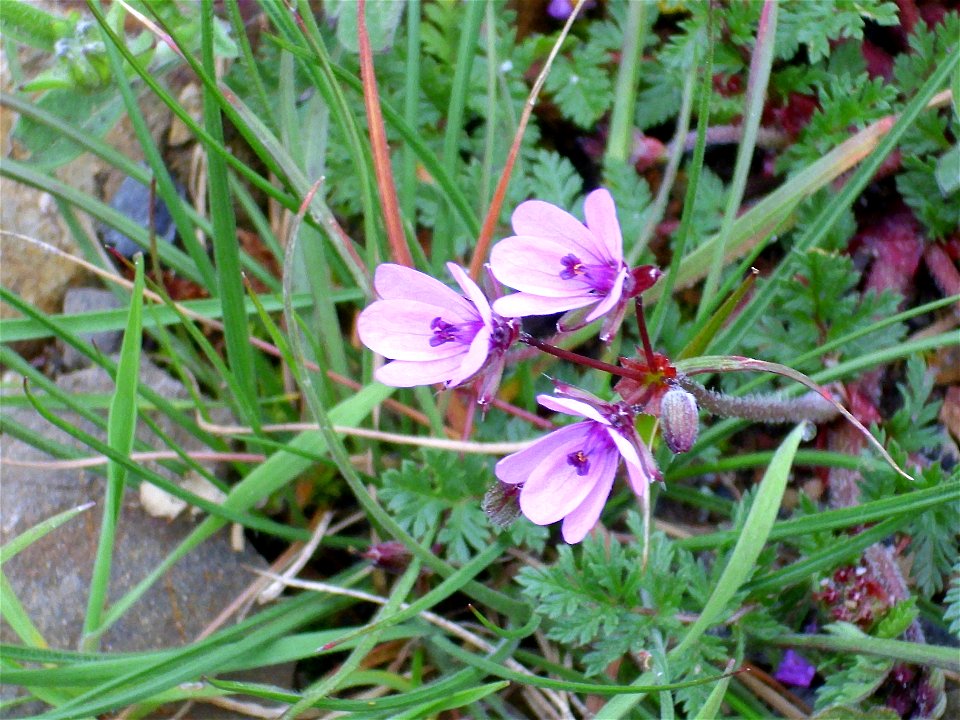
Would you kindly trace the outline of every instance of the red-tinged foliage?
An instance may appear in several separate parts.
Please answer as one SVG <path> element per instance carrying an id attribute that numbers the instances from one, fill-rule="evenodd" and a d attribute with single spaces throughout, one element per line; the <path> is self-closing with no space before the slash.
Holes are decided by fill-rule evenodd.
<path id="1" fill-rule="evenodd" d="M 771 125 L 782 130 L 789 135 L 791 139 L 796 138 L 809 122 L 813 114 L 819 107 L 817 99 L 811 95 L 795 93 L 790 93 L 785 103 L 781 101 L 768 105 L 764 112 L 764 125 Z"/>
<path id="2" fill-rule="evenodd" d="M 922 228 L 912 212 L 905 208 L 886 215 L 861 230 L 853 242 L 862 244 L 863 249 L 873 258 L 867 278 L 865 289 L 879 293 L 889 289 L 903 295 L 907 295 L 919 266 L 924 246 Z"/>
<path id="3" fill-rule="evenodd" d="M 714 90 L 721 95 L 727 97 L 739 95 L 743 92 L 744 86 L 743 76 L 740 74 L 727 75 L 718 73 L 713 76 L 712 83 Z"/>
<path id="4" fill-rule="evenodd" d="M 924 248 L 923 256 L 926 265 L 937 286 L 945 296 L 960 294 L 960 272 L 956 267 L 959 242 L 956 238 L 944 244 L 931 244 Z"/>
<path id="5" fill-rule="evenodd" d="M 869 40 L 864 40 L 861 45 L 861 52 L 866 62 L 867 72 L 871 78 L 880 77 L 889 82 L 893 79 L 893 69 L 894 61 L 892 56 L 884 49 Z"/>

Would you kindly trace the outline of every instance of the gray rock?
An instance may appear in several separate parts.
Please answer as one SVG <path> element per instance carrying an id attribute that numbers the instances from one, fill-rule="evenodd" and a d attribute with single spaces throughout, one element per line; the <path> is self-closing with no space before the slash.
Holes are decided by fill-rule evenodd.
<path id="1" fill-rule="evenodd" d="M 68 288 L 64 298 L 63 313 L 72 314 L 115 309 L 122 307 L 121 301 L 111 291 L 90 287 Z M 122 331 L 106 331 L 89 334 L 80 334 L 82 338 L 92 343 L 103 353 L 109 355 L 119 351 L 123 335 Z M 66 370 L 78 369 L 90 365 L 88 358 L 80 353 L 71 346 L 58 341 L 62 366 Z"/>
<path id="2" fill-rule="evenodd" d="M 46 454 L 6 433 L 0 436 L 0 455 L 4 461 L 0 499 L 0 543 L 4 543 L 49 517 L 89 501 L 97 501 L 98 505 L 58 528 L 4 564 L 4 570 L 18 598 L 51 648 L 74 649 L 78 647 L 101 522 L 105 483 L 103 477 L 90 471 L 37 469 L 8 465 L 9 460 L 50 460 Z M 266 567 L 265 561 L 249 547 L 239 554 L 231 549 L 226 528 L 177 563 L 104 636 L 100 648 L 111 652 L 147 650 L 181 645 L 192 641 L 254 578 L 248 567 Z M 133 587 L 165 558 L 196 525 L 187 512 L 171 522 L 145 513 L 134 488 L 125 493 L 115 547 L 108 606 Z M 113 390 L 113 384 L 106 372 L 96 367 L 61 376 L 57 384 L 72 393 L 101 393 Z M 80 444 L 41 418 L 31 409 L 3 410 L 8 417 L 51 440 L 80 448 Z M 145 359 L 141 368 L 141 379 L 169 399 L 187 396 L 184 387 Z M 258 681 L 292 685 L 292 664 L 257 673 Z M 188 447 L 194 447 L 170 421 L 158 416 L 162 428 Z M 93 423 L 65 412 L 62 418 L 93 434 Z M 8 624 L 0 624 L 0 640 L 20 644 Z M 18 706 L 10 712 L 36 712 L 36 707 Z M 139 423 L 138 436 L 147 439 L 144 423 Z M 9 698 L 12 688 L 3 687 L 2 697 Z M 207 709 L 198 707 L 199 716 Z"/>
<path id="3" fill-rule="evenodd" d="M 110 203 L 111 207 L 125 215 L 144 228 L 150 228 L 150 188 L 128 175 L 122 182 Z M 167 206 L 159 196 L 155 195 L 153 205 L 153 221 L 157 240 L 172 243 L 176 236 L 176 229 Z M 104 244 L 113 248 L 121 255 L 130 259 L 138 252 L 143 252 L 143 248 L 127 236 L 114 228 L 105 225 L 100 227 Z M 176 188 L 181 197 L 185 197 L 186 189 L 178 183 Z"/>

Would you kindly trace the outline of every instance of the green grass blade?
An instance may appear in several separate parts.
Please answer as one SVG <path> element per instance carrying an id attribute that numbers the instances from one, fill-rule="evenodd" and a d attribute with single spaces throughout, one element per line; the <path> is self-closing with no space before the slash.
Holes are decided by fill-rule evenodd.
<path id="1" fill-rule="evenodd" d="M 696 720 L 712 720 L 721 717 L 721 705 L 733 677 L 732 675 L 720 679 L 711 691 L 703 705 L 692 717 Z M 728 667 L 728 671 L 733 668 Z"/>
<path id="2" fill-rule="evenodd" d="M 715 43 L 715 15 L 712 5 L 708 12 L 706 45 L 703 51 L 703 65 L 697 69 L 698 79 L 696 93 L 699 98 L 697 133 L 696 143 L 688 172 L 688 183 L 684 199 L 684 207 L 678 231 L 673 243 L 670 267 L 663 278 L 654 286 L 665 297 L 670 297 L 680 270 L 685 248 L 692 231 L 699 179 L 703 168 L 710 111 Z M 656 344 L 666 315 L 667 303 L 658 303 L 649 322 L 651 343 Z M 648 294 L 651 300 L 656 296 Z"/>
<path id="3" fill-rule="evenodd" d="M 57 336 L 53 325 L 68 324 L 76 334 L 91 334 L 119 330 L 125 326 L 127 310 L 122 309 L 95 311 L 72 314 L 53 314 L 49 316 L 53 324 L 45 324 L 28 317 L 4 319 L 2 342 L 9 343 L 44 339 Z M 182 322 L 182 317 L 173 308 L 166 306 L 153 306 L 143 319 L 144 329 L 148 331 L 156 327 L 174 325 Z M 199 315 L 205 318 L 218 319 L 223 316 L 223 306 L 219 299 L 208 299 L 183 301 L 178 304 L 190 313 Z M 330 300 L 338 304 L 360 300 L 363 296 L 359 290 L 334 290 L 329 293 Z M 282 308 L 282 302 L 277 296 L 261 295 L 259 299 L 267 313 L 274 313 Z M 301 309 L 309 307 L 314 300 L 307 293 L 299 293 L 292 298 L 294 308 Z M 248 316 L 257 311 L 250 299 L 244 299 L 243 313 Z"/>
<path id="4" fill-rule="evenodd" d="M 29 646 L 40 648 L 48 648 L 47 643 L 39 630 L 30 618 L 29 614 L 20 602 L 4 572 L 0 569 L 0 616 L 13 630 L 23 643 Z"/>
<path id="5" fill-rule="evenodd" d="M 417 559 L 413 559 L 404 573 L 395 584 L 387 601 L 375 616 L 373 620 L 367 627 L 373 629 L 369 634 L 365 634 L 335 672 L 315 683 L 303 693 L 303 697 L 294 704 L 284 715 L 288 718 L 294 718 L 315 704 L 316 701 L 330 694 L 343 685 L 348 676 L 358 669 L 366 656 L 372 651 L 380 639 L 382 626 L 379 620 L 395 612 L 412 589 L 420 573 L 421 564 Z"/>
<path id="6" fill-rule="evenodd" d="M 89 502 L 57 514 L 37 524 L 5 543 L 0 549 L 0 565 L 10 560 L 23 550 L 38 540 L 78 515 L 94 506 L 95 502 Z"/>
<path id="7" fill-rule="evenodd" d="M 642 685 L 607 684 L 561 680 L 526 674 L 506 667 L 490 658 L 481 657 L 464 649 L 441 636 L 430 636 L 430 642 L 446 653 L 470 666 L 475 667 L 490 675 L 512 681 L 519 684 L 570 692 L 604 695 L 632 696 L 653 691 L 675 690 L 715 682 L 719 676 L 675 683 Z M 599 714 L 595 717 L 607 719 L 608 715 Z"/>
<path id="8" fill-rule="evenodd" d="M 259 426 L 259 414 L 256 400 L 257 390 L 244 303 L 244 293 L 235 215 L 226 164 L 222 157 L 209 148 L 207 154 L 209 205 L 213 228 L 212 239 L 218 295 L 222 302 L 225 340 L 228 360 L 235 379 L 235 399 L 245 421 L 255 427 Z M 209 74 L 215 74 L 213 43 L 213 0 L 203 0 L 201 8 L 201 36 L 204 67 Z M 211 89 L 204 86 L 204 121 L 207 132 L 217 144 L 224 144 L 223 127 L 219 107 Z"/>
<path id="9" fill-rule="evenodd" d="M 770 541 L 822 532 L 851 528 L 862 524 L 900 517 L 910 517 L 947 503 L 960 502 L 960 481 L 946 484 L 868 502 L 854 507 L 826 510 L 817 514 L 777 522 L 769 535 Z M 732 531 L 722 531 L 678 540 L 678 545 L 692 552 L 717 548 L 735 541 L 738 535 Z"/>
<path id="10" fill-rule="evenodd" d="M 420 162 L 466 227 L 471 237 L 476 237 L 480 230 L 480 220 L 462 189 L 446 171 L 440 161 L 421 138 L 415 125 L 405 121 L 403 115 L 381 98 L 381 107 L 386 123 L 403 139 L 405 146 L 411 148 Z M 269 37 L 268 39 L 279 47 L 297 56 L 305 65 L 318 65 L 317 60 L 285 38 Z M 362 83 L 347 70 L 337 65 L 331 65 L 333 76 L 346 87 L 362 96 Z"/>
<path id="11" fill-rule="evenodd" d="M 794 428 L 781 444 L 761 482 L 752 506 L 741 533 L 726 565 L 703 609 L 694 622 L 689 627 L 680 643 L 667 654 L 667 659 L 684 653 L 696 643 L 703 633 L 719 620 L 728 603 L 753 571 L 757 559 L 768 539 L 779 509 L 794 457 L 804 432 L 804 424 Z M 638 696 L 613 698 L 600 710 L 600 715 L 611 720 L 622 717 L 643 698 Z M 633 685 L 649 682 L 653 673 L 644 673 L 635 680 Z"/>
<path id="12" fill-rule="evenodd" d="M 290 449 L 275 453 L 231 488 L 222 508 L 232 513 L 247 511 L 263 498 L 267 497 L 293 480 L 314 463 L 313 457 L 327 453 L 325 438 L 317 431 L 310 431 L 299 435 L 286 444 Z M 187 538 L 139 583 L 111 607 L 103 625 L 114 623 L 125 612 L 175 563 L 229 522 L 225 517 L 211 516 L 202 521 Z M 371 410 L 391 394 L 394 389 L 375 383 L 362 389 L 330 410 L 330 419 L 334 424 L 354 427 L 358 426 Z"/>
<path id="13" fill-rule="evenodd" d="M 476 687 L 455 692 L 443 699 L 418 706 L 396 716 L 396 720 L 415 720 L 438 713 L 463 707 L 469 705 L 505 688 L 511 684 L 507 681 L 500 681 L 481 685 Z"/>
<path id="14" fill-rule="evenodd" d="M 688 629 L 686 634 L 674 651 L 678 655 L 692 646 L 707 629 L 717 622 L 730 600 L 754 570 L 755 562 L 766 543 L 774 525 L 796 453 L 804 433 L 805 424 L 796 426 L 784 440 L 776 452 L 762 480 L 744 526 L 725 568 L 711 595 L 697 619 Z"/>
<path id="15" fill-rule="evenodd" d="M 141 254 L 134 259 L 136 276 L 130 302 L 128 321 L 124 335 L 115 379 L 116 389 L 108 416 L 107 442 L 111 449 L 124 456 L 128 456 L 133 448 L 137 419 L 136 399 L 142 338 L 142 311 L 144 280 L 144 260 Z M 81 646 L 87 649 L 94 649 L 97 643 L 90 643 L 90 635 L 100 627 L 110 581 L 116 532 L 120 518 L 127 468 L 121 464 L 111 461 L 107 467 L 107 478 L 100 535 L 92 575 L 81 641 Z"/>
<path id="16" fill-rule="evenodd" d="M 239 637 L 231 634 L 232 641 L 207 642 L 183 648 L 177 653 L 159 661 L 138 663 L 126 673 L 108 682 L 87 691 L 65 704 L 40 716 L 44 720 L 67 720 L 83 715 L 98 715 L 131 704 L 149 699 L 155 694 L 187 681 L 194 681 L 204 674 L 217 672 L 222 665 L 253 651 L 324 614 L 332 607 L 338 607 L 334 602 L 307 595 L 304 602 L 291 601 L 278 606 L 284 613 L 278 616 L 273 612 L 271 621 L 263 623 Z"/>
<path id="17" fill-rule="evenodd" d="M 456 177 L 460 161 L 459 153 L 471 73 L 476 53 L 481 23 L 485 10 L 485 3 L 473 2 L 463 6 L 465 15 L 460 33 L 451 91 L 446 116 L 446 122 L 442 150 L 442 165 L 448 177 Z M 445 208 L 437 224 L 438 231 L 432 236 L 431 263 L 435 273 L 440 274 L 445 263 L 454 258 L 453 245 L 455 226 L 449 220 L 449 208 Z"/>
<path id="18" fill-rule="evenodd" d="M 815 635 L 791 634 L 776 639 L 775 644 L 792 647 L 806 647 L 829 651 L 857 653 L 892 659 L 901 662 L 933 667 L 938 667 L 955 673 L 960 671 L 960 654 L 956 648 L 929 644 L 922 644 L 898 640 L 875 638 L 858 631 L 854 637 L 821 634 Z"/>
<path id="19" fill-rule="evenodd" d="M 647 17 L 648 9 L 653 10 L 651 3 L 641 1 L 628 4 L 624 36 L 614 94 L 614 103 L 610 121 L 609 139 L 605 153 L 605 162 L 624 163 L 628 161 L 632 147 L 638 78 L 648 29 L 651 24 Z"/>
<path id="20" fill-rule="evenodd" d="M 727 202 L 718 236 L 713 251 L 713 256 L 698 308 L 698 320 L 703 320 L 712 304 L 724 265 L 725 249 L 733 229 L 733 224 L 740 209 L 753 156 L 762 115 L 773 61 L 778 8 L 776 0 L 764 0 L 754 48 L 751 59 L 742 125 L 742 136 L 738 148 L 733 177 L 727 192 Z"/>
<path id="21" fill-rule="evenodd" d="M 862 532 L 852 535 L 842 536 L 838 542 L 818 552 L 808 555 L 801 560 L 763 576 L 754 579 L 744 585 L 744 589 L 754 598 L 772 592 L 777 592 L 792 585 L 807 581 L 813 577 L 826 573 L 844 563 L 856 561 L 868 547 L 887 538 L 908 522 L 909 517 L 901 515 L 886 520 Z"/>

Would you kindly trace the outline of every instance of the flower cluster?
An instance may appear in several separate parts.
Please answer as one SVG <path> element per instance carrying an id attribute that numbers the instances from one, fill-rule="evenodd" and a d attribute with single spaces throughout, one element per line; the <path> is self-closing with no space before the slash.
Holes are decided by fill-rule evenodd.
<path id="1" fill-rule="evenodd" d="M 488 270 L 497 283 L 518 291 L 491 299 L 457 264 L 446 264 L 461 293 L 420 272 L 392 263 L 377 267 L 373 285 L 379 297 L 359 315 L 358 334 L 365 346 L 391 360 L 376 371 L 377 380 L 394 387 L 440 384 L 445 388 L 473 385 L 479 403 L 485 406 L 493 399 L 511 347 L 517 340 L 543 349 L 548 346 L 520 332 L 521 318 L 564 313 L 556 325 L 559 332 L 569 331 L 603 318 L 600 339 L 607 343 L 618 330 L 630 300 L 654 284 L 661 272 L 651 265 L 630 269 L 624 260 L 622 235 L 611 193 L 600 188 L 585 197 L 585 224 L 555 205 L 534 199 L 518 205 L 512 216 L 513 235 L 498 242 L 492 249 Z M 556 396 L 540 395 L 537 401 L 549 410 L 583 418 L 578 422 L 558 429 L 519 452 L 502 459 L 495 468 L 501 484 L 495 489 L 497 514 L 506 517 L 505 506 L 518 501 L 520 511 L 535 524 L 546 525 L 562 520 L 562 535 L 568 543 L 580 542 L 598 521 L 622 460 L 629 484 L 649 513 L 649 484 L 661 478 L 650 451 L 635 432 L 635 416 L 645 408 L 625 401 L 606 402 L 568 385 L 557 384 Z M 680 403 L 684 427 L 696 419 L 696 408 Z"/>

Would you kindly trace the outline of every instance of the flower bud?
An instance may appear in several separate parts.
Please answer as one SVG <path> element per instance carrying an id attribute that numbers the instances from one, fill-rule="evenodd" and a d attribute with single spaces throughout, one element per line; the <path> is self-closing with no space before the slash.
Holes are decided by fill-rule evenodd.
<path id="1" fill-rule="evenodd" d="M 666 392 L 661 400 L 661 421 L 663 437 L 667 445 L 673 453 L 687 452 L 697 439 L 699 426 L 698 407 L 693 395 L 679 387 L 674 386 Z"/>
<path id="2" fill-rule="evenodd" d="M 501 530 L 510 526 L 520 516 L 519 497 L 519 485 L 497 482 L 488 489 L 482 502 L 482 509 L 489 519 L 492 525 Z"/>
<path id="3" fill-rule="evenodd" d="M 410 552 L 402 543 L 395 541 L 385 541 L 371 546 L 362 556 L 371 562 L 376 567 L 391 573 L 399 574 L 405 570 L 411 558 Z"/>

